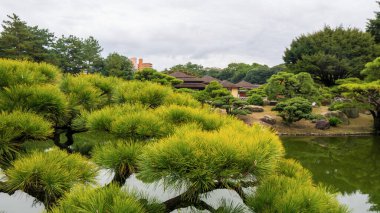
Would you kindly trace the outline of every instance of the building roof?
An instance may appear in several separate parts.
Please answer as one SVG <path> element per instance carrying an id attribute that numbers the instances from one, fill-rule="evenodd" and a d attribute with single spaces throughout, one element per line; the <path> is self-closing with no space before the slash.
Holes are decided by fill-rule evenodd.
<path id="1" fill-rule="evenodd" d="M 240 83 L 236 83 L 237 86 L 241 88 L 250 89 L 256 88 L 260 86 L 259 84 L 252 84 L 243 80 L 243 81 L 238 82 Z"/>
<path id="2" fill-rule="evenodd" d="M 201 78 L 203 81 L 203 82 L 207 83 L 207 84 L 211 82 L 211 81 L 215 81 L 220 82 L 220 80 L 211 76 L 204 76 Z"/>
<path id="3" fill-rule="evenodd" d="M 200 78 L 190 75 L 187 74 L 182 72 L 176 72 L 169 74 L 169 75 L 181 80 L 183 80 L 185 82 L 200 82 L 200 83 L 204 81 Z"/>
<path id="4" fill-rule="evenodd" d="M 223 87 L 228 88 L 238 88 L 240 87 L 226 80 L 224 80 L 220 82 L 223 86 Z"/>
<path id="5" fill-rule="evenodd" d="M 190 88 L 199 89 L 204 89 L 206 86 L 206 84 L 202 83 L 183 83 L 181 84 L 175 85 L 175 88 L 188 88 L 192 89 Z"/>

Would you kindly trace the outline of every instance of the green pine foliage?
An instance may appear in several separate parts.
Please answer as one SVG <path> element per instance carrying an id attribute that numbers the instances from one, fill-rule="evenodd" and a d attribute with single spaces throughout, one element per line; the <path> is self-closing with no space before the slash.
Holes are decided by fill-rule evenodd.
<path id="1" fill-rule="evenodd" d="M 201 109 L 173 105 L 166 107 L 162 107 L 157 110 L 157 112 L 163 119 L 166 122 L 173 125 L 178 126 L 182 124 L 195 123 L 199 125 L 202 129 L 207 131 L 220 129 L 226 122 L 226 118 L 221 115 L 210 111 L 206 109 Z"/>
<path id="2" fill-rule="evenodd" d="M 115 185 L 107 186 L 109 187 L 98 188 L 80 185 L 75 187 L 60 200 L 57 206 L 53 208 L 50 212 L 55 213 L 77 212 L 86 213 L 102 212 L 113 213 L 123 212 L 124 213 L 143 213 L 147 212 L 137 198 L 124 190 L 119 188 L 119 186 Z"/>
<path id="3" fill-rule="evenodd" d="M 12 111 L 16 110 L 31 111 L 43 116 L 48 120 L 55 123 L 60 123 L 64 118 L 67 111 L 67 103 L 66 98 L 56 85 L 16 85 L 6 88 L 0 92 L 0 109 L 6 111 Z"/>
<path id="4" fill-rule="evenodd" d="M 379 80 L 380 80 L 380 57 L 377 58 L 371 62 L 368 62 L 365 66 L 365 70 L 364 68 L 361 72 L 361 75 L 365 76 L 365 80 L 368 82 Z"/>
<path id="5" fill-rule="evenodd" d="M 360 73 L 363 69 L 365 64 L 370 61 L 374 60 L 378 54 L 378 52 L 375 41 L 371 34 L 363 32 L 361 30 L 354 28 L 347 28 L 339 27 L 333 28 L 326 26 L 321 30 L 308 34 L 299 36 L 293 40 L 289 48 L 286 49 L 283 58 L 289 70 L 296 73 L 303 72 L 307 72 L 311 74 L 314 80 L 327 86 L 331 86 L 334 85 L 337 79 L 343 79 L 349 77 L 360 77 Z"/>
<path id="6" fill-rule="evenodd" d="M 103 168 L 110 169 L 115 172 L 114 180 L 119 181 L 119 179 L 122 185 L 126 178 L 128 178 L 132 173 L 136 173 L 138 171 L 137 164 L 138 157 L 142 154 L 143 146 L 141 143 L 135 143 L 131 141 L 122 141 L 120 140 L 115 142 L 111 141 L 103 145 L 95 147 L 92 153 L 92 160 Z"/>
<path id="7" fill-rule="evenodd" d="M 255 212 L 305 212 L 335 212 L 333 213 L 342 212 L 349 212 L 345 206 L 340 205 L 334 197 L 334 193 L 332 193 L 327 188 L 320 185 L 316 186 L 313 185 L 310 172 L 306 170 L 297 162 L 293 160 L 286 159 L 279 162 L 277 173 L 278 174 L 267 177 L 260 185 L 255 192 L 247 198 L 246 204 Z"/>
<path id="8" fill-rule="evenodd" d="M 253 94 L 248 98 L 247 102 L 250 104 L 254 105 L 263 106 L 264 104 L 264 102 L 262 96 L 261 96 L 257 94 Z"/>
<path id="9" fill-rule="evenodd" d="M 61 77 L 59 69 L 54 66 L 44 63 L 36 63 L 25 61 L 18 61 L 6 59 L 0 59 L 0 88 L 3 89 L 3 88 L 17 85 L 22 84 L 28 85 L 39 84 L 48 84 L 46 83 L 52 84 L 57 83 Z"/>
<path id="10" fill-rule="evenodd" d="M 284 151 L 278 137 L 262 126 L 256 125 L 250 128 L 236 122 L 237 129 L 232 126 L 227 126 L 216 132 L 205 132 L 200 130 L 199 127 L 193 125 L 187 126 L 177 129 L 175 133 L 169 137 L 163 139 L 156 143 L 150 144 L 144 149 L 138 165 L 140 170 L 138 177 L 145 181 L 150 182 L 157 181 L 163 179 L 166 185 L 179 189 L 184 187 L 189 189 L 190 196 L 215 189 L 217 184 L 227 184 L 231 179 L 241 179 L 253 175 L 259 178 L 263 178 L 267 175 L 273 173 L 276 167 L 276 162 L 284 155 Z M 252 135 L 248 139 L 246 135 Z"/>
<path id="11" fill-rule="evenodd" d="M 185 93 L 174 92 L 165 97 L 165 105 L 171 105 L 188 106 L 194 108 L 198 108 L 202 105 L 196 100 L 195 100 L 191 94 Z"/>
<path id="12" fill-rule="evenodd" d="M 267 84 L 264 89 L 267 96 L 270 100 L 280 100 L 290 98 L 298 97 L 302 97 L 311 101 L 316 100 L 318 95 L 318 90 L 310 74 L 303 72 L 296 74 L 285 72 L 280 72 L 270 77 Z"/>
<path id="13" fill-rule="evenodd" d="M 144 69 L 137 71 L 134 76 L 134 79 L 145 82 L 145 81 L 149 81 L 157 83 L 163 85 L 172 86 L 177 85 L 183 82 L 183 81 L 178 79 L 174 77 L 157 71 L 157 70 L 150 68 L 144 68 Z"/>
<path id="14" fill-rule="evenodd" d="M 248 126 L 235 118 L 215 112 L 206 105 L 202 106 L 188 94 L 177 93 L 170 87 L 147 81 L 128 81 L 114 77 L 106 77 L 96 74 L 64 75 L 54 75 L 56 68 L 41 64 L 3 60 L 0 64 L 0 70 L 9 64 L 17 68 L 13 75 L 6 75 L 10 83 L 4 82 L 0 91 L 0 142 L 0 157 L 6 180 L 0 183 L 0 191 L 12 193 L 16 190 L 21 190 L 35 197 L 36 201 L 44 203 L 48 211 L 61 212 L 170 212 L 176 209 L 190 206 L 211 208 L 200 200 L 201 194 L 210 192 L 216 189 L 226 189 L 235 190 L 248 205 L 255 210 L 261 208 L 279 210 L 284 209 L 291 213 L 296 207 L 308 212 L 328 204 L 332 206 L 332 211 L 336 210 L 336 201 L 332 194 L 320 187 L 313 187 L 309 172 L 293 161 L 284 161 L 284 149 L 278 137 L 269 129 L 260 125 Z M 131 174 L 146 182 L 163 182 L 165 187 L 170 190 L 186 190 L 171 203 L 165 201 L 161 205 L 133 195 L 120 189 Z M 230 93 L 215 82 L 209 85 L 204 92 L 205 97 L 210 98 L 214 106 L 220 106 L 230 113 L 240 110 L 243 103 L 231 98 Z M 114 171 L 115 175 L 112 184 L 102 188 L 93 186 L 98 168 L 105 168 Z M 300 117 L 300 111 L 307 115 L 306 100 L 290 100 L 288 114 Z M 42 145 L 46 148 L 54 144 L 63 150 L 43 151 L 35 148 L 38 140 L 45 140 L 50 138 L 54 141 Z M 219 212 L 242 212 L 242 207 L 225 204 L 214 211 Z M 253 199 L 245 193 L 242 187 L 258 187 Z M 303 74 L 293 78 L 300 82 L 310 83 L 308 75 Z M 314 88 L 306 85 L 296 92 L 305 95 Z M 270 193 L 258 193 L 268 188 L 276 191 L 271 198 L 266 198 Z M 49 75 L 40 74 L 44 67 L 48 67 Z M 20 153 L 21 148 L 30 149 Z M 31 138 L 28 145 L 23 142 Z M 85 154 L 87 158 L 73 152 Z M 290 187 L 284 186 L 284 180 Z M 23 66 L 35 67 L 30 69 Z"/>
<path id="15" fill-rule="evenodd" d="M 165 103 L 165 98 L 173 92 L 171 88 L 157 84 L 153 83 L 145 82 L 133 81 L 129 81 L 117 87 L 115 92 L 114 101 L 117 103 L 128 103 L 132 104 L 139 103 L 146 105 L 152 108 L 157 107 Z"/>
<path id="16" fill-rule="evenodd" d="M 281 175 L 277 176 L 272 176 L 265 179 L 258 188 L 253 196 L 248 197 L 247 204 L 254 212 L 266 212 L 270 213 L 279 212 L 284 212 L 288 213 L 295 212 L 310 212 L 314 213 L 321 212 L 329 212 L 333 213 L 348 212 L 346 208 L 338 203 L 338 201 L 333 197 L 336 196 L 323 186 L 315 186 L 296 178 L 292 178 Z"/>
<path id="17" fill-rule="evenodd" d="M 3 112 L 0 113 L 0 167 L 4 168 L 8 167 L 10 163 L 17 157 L 21 150 L 20 144 L 24 141 L 28 139 L 45 139 L 52 134 L 52 125 L 41 117 L 33 113 L 25 112 L 15 111 L 11 113 Z"/>
<path id="18" fill-rule="evenodd" d="M 274 111 L 278 111 L 278 114 L 283 120 L 286 124 L 291 124 L 302 119 L 308 119 L 311 115 L 312 111 L 312 107 L 310 102 L 306 99 L 297 97 L 298 98 L 293 98 L 280 102 L 273 108 L 271 109 Z"/>
<path id="19" fill-rule="evenodd" d="M 68 154 L 67 152 L 58 150 L 54 150 L 46 152 L 36 152 L 18 159 L 12 163 L 12 167 L 4 172 L 8 179 L 5 184 L 5 188 L 10 192 L 21 190 L 35 197 L 39 201 L 44 203 L 45 207 L 49 208 L 56 201 L 60 198 L 75 185 L 80 183 L 85 184 L 94 183 L 97 172 L 97 168 L 85 158 L 77 154 Z"/>
<path id="20" fill-rule="evenodd" d="M 111 127 L 111 133 L 113 133 L 119 137 L 124 139 L 141 140 L 146 140 L 150 139 L 159 138 L 166 136 L 171 132 L 170 126 L 166 125 L 163 120 L 162 120 L 156 115 L 155 115 L 153 111 L 146 111 L 142 112 L 139 112 L 126 114 L 122 116 L 118 117 L 112 122 Z"/>

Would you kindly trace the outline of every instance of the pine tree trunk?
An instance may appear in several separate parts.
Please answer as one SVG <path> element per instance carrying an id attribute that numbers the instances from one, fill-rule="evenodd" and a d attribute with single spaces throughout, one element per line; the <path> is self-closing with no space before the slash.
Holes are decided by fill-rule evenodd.
<path id="1" fill-rule="evenodd" d="M 376 135 L 380 135 L 380 117 L 378 113 L 378 116 L 374 117 L 374 132 Z"/>

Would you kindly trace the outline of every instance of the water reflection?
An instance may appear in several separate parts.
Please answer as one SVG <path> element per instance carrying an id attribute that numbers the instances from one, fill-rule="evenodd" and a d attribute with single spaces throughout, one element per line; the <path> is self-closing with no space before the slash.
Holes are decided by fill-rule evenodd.
<path id="1" fill-rule="evenodd" d="M 347 203 L 349 207 L 353 209 L 353 212 L 361 212 L 380 211 L 380 137 L 283 137 L 282 139 L 289 158 L 294 158 L 300 161 L 304 167 L 308 168 L 312 172 L 314 180 L 319 183 L 331 186 L 342 194 L 339 198 L 342 203 Z"/>
<path id="2" fill-rule="evenodd" d="M 44 205 L 40 203 L 34 203 L 34 198 L 31 196 L 21 191 L 17 191 L 11 196 L 9 195 L 4 193 L 0 193 L 0 212 L 13 213 L 18 213 L 22 212 L 35 213 L 43 212 L 44 208 Z"/>

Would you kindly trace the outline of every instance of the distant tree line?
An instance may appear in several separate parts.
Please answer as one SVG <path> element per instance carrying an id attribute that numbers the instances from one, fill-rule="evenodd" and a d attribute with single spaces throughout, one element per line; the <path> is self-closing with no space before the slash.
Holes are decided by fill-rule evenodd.
<path id="1" fill-rule="evenodd" d="M 133 66 L 130 60 L 126 57 L 118 53 L 111 53 L 105 58 L 101 57 L 102 48 L 97 40 L 91 36 L 87 38 L 80 38 L 73 35 L 57 37 L 47 29 L 42 29 L 37 26 L 29 26 L 26 22 L 21 20 L 15 13 L 7 16 L 9 20 L 4 20 L 2 26 L 3 30 L 0 34 L 0 57 L 4 58 L 33 61 L 34 62 L 46 62 L 57 66 L 65 73 L 69 73 L 76 74 L 84 72 L 89 73 L 101 73 L 107 76 L 115 76 L 127 79 L 133 78 Z"/>
<path id="2" fill-rule="evenodd" d="M 204 67 L 201 65 L 189 62 L 185 64 L 179 64 L 174 66 L 169 69 L 165 70 L 164 73 L 171 73 L 179 71 L 201 77 L 206 75 L 214 77 L 221 80 L 227 80 L 234 83 L 237 83 L 243 80 L 255 84 L 262 84 L 266 83 L 267 79 L 274 74 L 281 71 L 285 70 L 286 66 L 282 64 L 272 67 L 256 63 L 249 64 L 243 63 L 230 63 L 226 68 Z"/>

